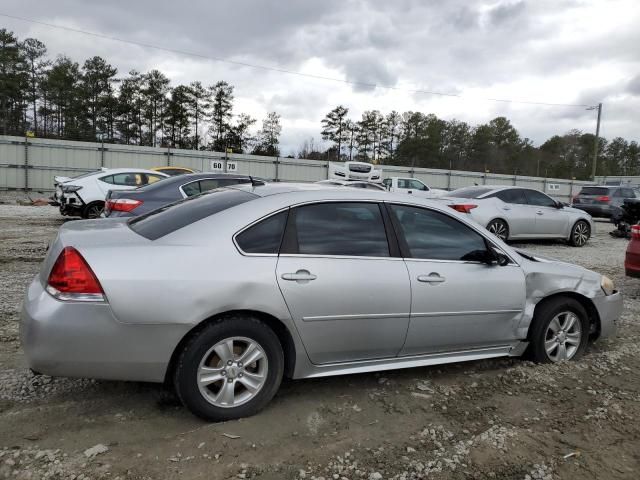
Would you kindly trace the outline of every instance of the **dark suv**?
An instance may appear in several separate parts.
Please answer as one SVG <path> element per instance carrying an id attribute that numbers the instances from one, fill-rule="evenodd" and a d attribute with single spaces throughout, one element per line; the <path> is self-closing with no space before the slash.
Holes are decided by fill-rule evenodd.
<path id="1" fill-rule="evenodd" d="M 621 205 L 623 205 L 624 199 L 637 197 L 632 187 L 614 186 L 585 186 L 573 200 L 573 207 L 581 209 L 587 212 L 593 217 L 613 218 L 621 213 Z"/>

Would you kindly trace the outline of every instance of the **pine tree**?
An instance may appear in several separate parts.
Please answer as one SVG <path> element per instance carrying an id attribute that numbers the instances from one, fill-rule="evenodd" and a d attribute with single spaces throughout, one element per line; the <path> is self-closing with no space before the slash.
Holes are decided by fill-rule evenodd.
<path id="1" fill-rule="evenodd" d="M 336 160 L 340 161 L 341 155 L 341 150 L 342 144 L 348 140 L 346 126 L 348 111 L 346 107 L 339 105 L 328 113 L 321 123 L 323 127 L 321 134 L 323 139 L 332 141 L 336 146 Z"/>

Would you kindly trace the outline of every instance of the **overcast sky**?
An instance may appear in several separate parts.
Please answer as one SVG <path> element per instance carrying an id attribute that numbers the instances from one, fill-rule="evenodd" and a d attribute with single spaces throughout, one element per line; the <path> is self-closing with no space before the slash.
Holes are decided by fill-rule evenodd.
<path id="1" fill-rule="evenodd" d="M 609 139 L 618 136 L 640 141 L 640 2 L 636 0 L 532 0 L 528 1 L 418 0 L 371 1 L 343 0 L 194 0 L 183 2 L 157 0 L 61 1 L 0 1 L 0 12 L 199 54 L 358 82 L 396 87 L 392 89 L 359 86 L 243 67 L 125 44 L 0 17 L 1 25 L 15 32 L 22 39 L 31 36 L 46 42 L 50 55 L 65 54 L 79 62 L 98 54 L 118 68 L 120 76 L 132 69 L 144 71 L 157 67 L 170 77 L 174 85 L 199 80 L 207 85 L 223 79 L 235 86 L 235 113 L 248 113 L 261 120 L 267 111 L 275 110 L 283 116 L 282 154 L 296 153 L 304 139 L 320 140 L 320 121 L 329 110 L 340 103 L 348 107 L 353 119 L 369 108 L 384 112 L 414 110 L 478 124 L 500 115 L 508 116 L 522 135 L 539 144 L 551 135 L 575 128 L 595 132 L 595 113 L 582 107 L 551 107 L 487 101 L 492 98 L 575 104 L 604 104 L 601 134 Z M 409 91 L 424 90 L 458 94 L 464 98 L 442 97 Z"/>

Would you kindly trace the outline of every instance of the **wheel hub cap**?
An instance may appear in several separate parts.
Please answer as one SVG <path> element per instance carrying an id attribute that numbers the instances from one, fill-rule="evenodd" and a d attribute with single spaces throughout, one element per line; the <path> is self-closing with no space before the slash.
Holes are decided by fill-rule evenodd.
<path id="1" fill-rule="evenodd" d="M 205 400 L 217 407 L 229 408 L 239 406 L 253 399 L 261 390 L 266 382 L 268 370 L 268 361 L 264 349 L 254 340 L 244 337 L 231 337 L 220 341 L 207 351 L 203 357 L 198 368 L 196 378 L 199 390 Z"/>
<path id="2" fill-rule="evenodd" d="M 545 335 L 545 349 L 549 359 L 554 362 L 565 360 L 569 360 L 575 355 L 579 348 L 582 340 L 582 329 L 580 320 L 574 312 L 568 311 L 557 314 L 550 322 Z"/>

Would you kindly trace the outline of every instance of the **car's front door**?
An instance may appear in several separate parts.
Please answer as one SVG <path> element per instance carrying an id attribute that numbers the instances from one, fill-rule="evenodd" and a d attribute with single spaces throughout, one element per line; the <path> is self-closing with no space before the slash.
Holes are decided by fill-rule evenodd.
<path id="1" fill-rule="evenodd" d="M 525 194 L 527 198 L 529 207 L 535 212 L 535 235 L 538 237 L 563 237 L 567 235 L 570 227 L 569 223 L 570 217 L 562 209 L 557 207 L 557 203 L 551 198 L 545 194 L 535 190 L 525 189 Z"/>
<path id="2" fill-rule="evenodd" d="M 331 202 L 304 205 L 291 210 L 277 266 L 277 281 L 311 361 L 318 364 L 390 357 L 396 356 L 402 347 L 409 323 L 410 285 L 406 266 L 400 257 L 391 257 L 381 206 L 374 202 Z"/>
<path id="3" fill-rule="evenodd" d="M 518 338 L 517 327 L 523 313 L 525 297 L 525 279 L 521 268 L 513 263 L 503 266 L 486 264 L 472 258 L 480 252 L 486 252 L 488 243 L 480 234 L 458 220 L 444 213 L 426 208 L 403 205 L 389 205 L 390 211 L 409 273 L 412 291 L 410 323 L 406 341 L 400 355 L 410 355 L 457 351 L 510 345 Z"/>

